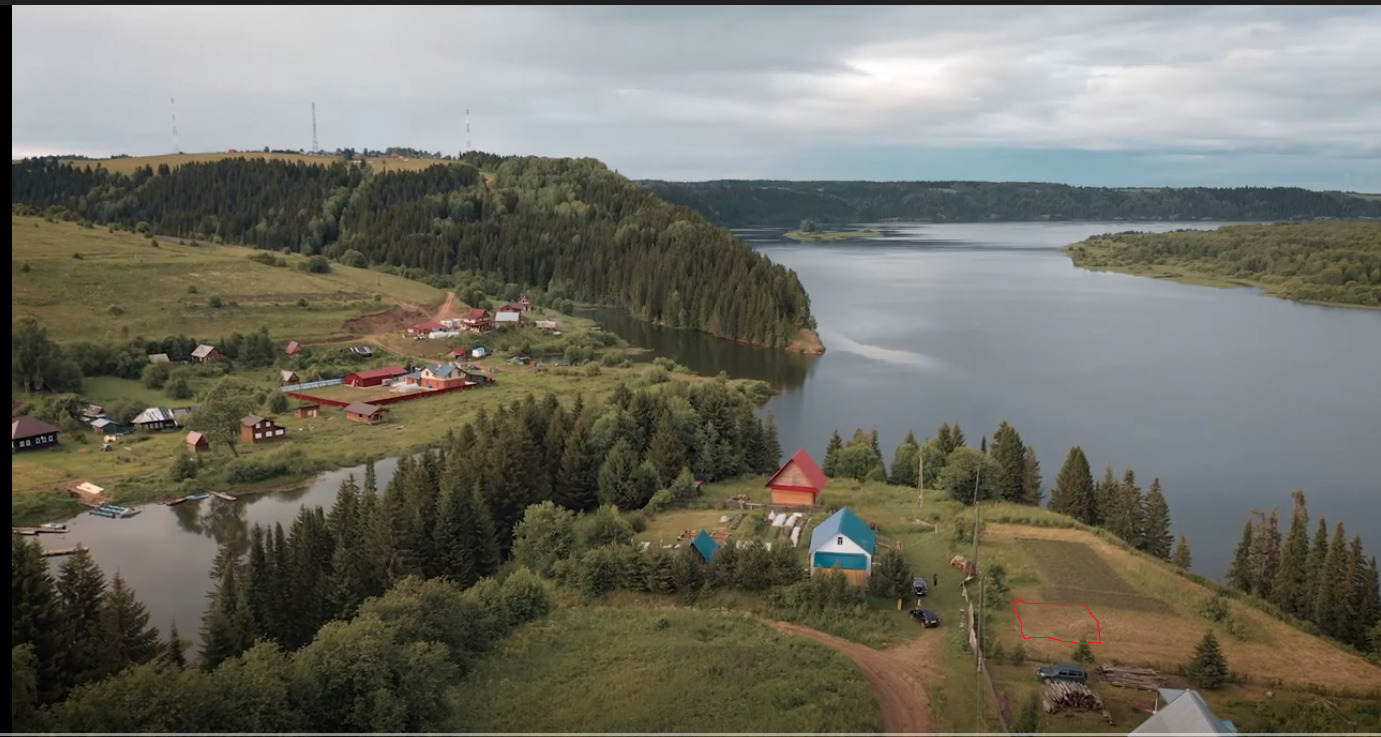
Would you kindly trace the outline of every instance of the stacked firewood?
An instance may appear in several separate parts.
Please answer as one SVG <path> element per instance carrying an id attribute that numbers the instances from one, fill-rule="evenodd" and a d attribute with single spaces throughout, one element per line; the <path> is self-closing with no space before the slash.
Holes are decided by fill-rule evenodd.
<path id="1" fill-rule="evenodd" d="M 1104 705 L 1100 697 L 1085 684 L 1066 681 L 1052 681 L 1047 685 L 1042 697 L 1044 711 L 1049 714 L 1053 714 L 1062 709 L 1073 709 L 1097 711 L 1104 711 Z"/>
<path id="2" fill-rule="evenodd" d="M 1148 690 L 1155 690 L 1164 684 L 1157 670 L 1146 668 L 1135 668 L 1103 665 L 1098 668 L 1103 679 L 1110 684 L 1118 687 Z"/>

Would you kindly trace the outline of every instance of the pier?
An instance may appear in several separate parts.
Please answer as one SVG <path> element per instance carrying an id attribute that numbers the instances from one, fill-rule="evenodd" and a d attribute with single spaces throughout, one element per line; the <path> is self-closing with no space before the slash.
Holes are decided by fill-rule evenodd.
<path id="1" fill-rule="evenodd" d="M 65 548 L 47 549 L 42 551 L 42 557 L 56 557 L 72 555 L 88 549 L 82 545 L 77 546 Z"/>

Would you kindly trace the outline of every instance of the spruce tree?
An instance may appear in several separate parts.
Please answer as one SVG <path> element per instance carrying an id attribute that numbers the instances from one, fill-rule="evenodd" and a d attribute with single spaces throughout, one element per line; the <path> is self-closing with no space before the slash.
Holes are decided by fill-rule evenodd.
<path id="1" fill-rule="evenodd" d="M 598 478 L 600 463 L 591 446 L 587 427 L 583 421 L 576 421 L 568 435 L 557 472 L 553 498 L 556 503 L 575 512 L 591 511 L 598 506 Z"/>
<path id="2" fill-rule="evenodd" d="M 836 477 L 839 473 L 838 469 L 839 455 L 843 448 L 843 441 L 837 429 L 832 432 L 828 442 L 822 465 L 822 470 L 827 477 Z"/>
<path id="3" fill-rule="evenodd" d="M 935 440 L 942 454 L 946 456 L 958 447 L 953 436 L 953 431 L 948 423 L 944 422 L 939 426 Z"/>
<path id="4" fill-rule="evenodd" d="M 472 538 L 474 529 L 471 521 L 475 511 L 473 507 L 474 497 L 471 490 L 463 487 L 461 479 L 453 478 L 448 480 L 435 523 L 433 537 L 439 558 L 437 569 L 440 574 L 462 587 L 468 587 L 476 583 L 481 577 L 476 557 L 477 543 Z"/>
<path id="5" fill-rule="evenodd" d="M 1377 559 L 1373 556 L 1369 556 L 1359 572 L 1359 579 L 1355 587 L 1355 600 L 1353 608 L 1356 613 L 1359 636 L 1354 644 L 1364 651 L 1374 648 L 1373 652 L 1381 653 L 1381 642 L 1371 642 L 1372 633 L 1381 625 L 1381 578 L 1378 574 Z M 1360 546 L 1359 538 L 1354 540 L 1354 545 Z"/>
<path id="6" fill-rule="evenodd" d="M 873 479 L 886 482 L 887 477 L 887 472 L 884 458 L 881 452 L 878 429 L 874 426 L 871 430 L 868 437 L 869 445 L 873 455 L 876 459 L 881 478 Z"/>
<path id="7" fill-rule="evenodd" d="M 1094 484 L 1094 516 L 1088 524 L 1094 524 L 1109 529 L 1111 524 L 1120 517 L 1130 518 L 1130 514 L 1123 515 L 1119 509 L 1123 501 L 1120 492 L 1120 488 L 1111 464 L 1107 464 L 1102 479 Z"/>
<path id="8" fill-rule="evenodd" d="M 1039 722 L 1041 710 L 1040 695 L 1033 692 L 1025 702 L 1017 718 L 1013 723 L 1011 731 L 1015 734 L 1033 734 L 1039 731 Z"/>
<path id="9" fill-rule="evenodd" d="M 1003 420 L 993 435 L 992 455 L 1002 470 L 998 483 L 1000 498 L 1007 501 L 1020 502 L 1025 499 L 1024 484 L 1026 469 L 1026 448 L 1019 434 L 1009 423 Z"/>
<path id="10" fill-rule="evenodd" d="M 41 733 L 43 726 L 39 718 L 38 688 L 39 664 L 31 645 L 24 644 L 12 647 L 12 733 Z"/>
<path id="11" fill-rule="evenodd" d="M 1134 472 L 1131 468 L 1125 468 L 1121 485 L 1121 489 L 1128 512 L 1129 537 L 1127 541 L 1139 550 L 1144 550 L 1146 546 L 1146 538 L 1148 519 L 1147 498 L 1137 485 Z M 1159 491 L 1159 484 L 1158 479 L 1153 479 L 1151 490 Z"/>
<path id="12" fill-rule="evenodd" d="M 106 581 L 87 548 L 79 548 L 76 553 L 68 557 L 60 567 L 57 582 L 57 590 L 61 606 L 63 628 L 62 632 L 67 644 L 64 671 L 69 687 L 96 680 L 105 675 L 102 667 L 104 651 L 108 645 L 104 639 L 101 614 L 106 592 Z"/>
<path id="13" fill-rule="evenodd" d="M 1179 536 L 1175 550 L 1171 558 L 1172 563 L 1177 567 L 1183 570 L 1190 570 L 1192 565 L 1192 556 L 1186 535 L 1182 534 Z"/>
<path id="14" fill-rule="evenodd" d="M 1345 643 L 1354 644 L 1365 641 L 1366 628 L 1363 624 L 1359 590 L 1363 585 L 1362 579 L 1367 561 L 1360 536 L 1354 536 L 1346 554 L 1345 563 L 1345 575 L 1336 592 L 1342 612 L 1340 630 L 1336 636 Z"/>
<path id="15" fill-rule="evenodd" d="M 908 432 L 906 438 L 896 449 L 890 470 L 890 483 L 901 486 L 916 487 L 919 482 L 919 448 L 912 433 Z"/>
<path id="16" fill-rule="evenodd" d="M 755 471 L 761 474 L 771 474 L 778 470 L 782 462 L 783 451 L 780 441 L 778 427 L 773 414 L 768 412 L 764 426 L 764 454 L 763 465 Z"/>
<path id="17" fill-rule="evenodd" d="M 1096 519 L 1094 489 L 1094 483 L 1086 456 L 1079 446 L 1073 446 L 1057 476 L 1055 486 L 1051 491 L 1049 508 L 1053 511 L 1068 515 L 1087 524 L 1093 524 Z"/>
<path id="18" fill-rule="evenodd" d="M 32 647 L 37 669 L 37 700 L 41 705 L 59 701 L 65 692 L 62 674 L 67 661 L 68 640 L 64 637 L 62 607 L 55 583 L 42 556 L 42 548 L 34 541 L 17 536 L 12 539 L 12 648 L 27 644 Z"/>
<path id="19" fill-rule="evenodd" d="M 1347 570 L 1348 556 L 1344 525 L 1340 522 L 1336 524 L 1320 574 L 1319 586 L 1314 603 L 1314 622 L 1325 635 L 1336 638 L 1345 628 L 1344 618 L 1347 612 L 1346 603 L 1339 600 L 1339 591 L 1345 586 L 1344 579 L 1351 573 Z"/>
<path id="20" fill-rule="evenodd" d="M 105 659 L 102 676 L 111 676 L 131 666 L 143 664 L 154 659 L 159 653 L 159 632 L 149 624 L 150 616 L 146 607 L 140 602 L 121 576 L 117 573 L 112 579 L 108 590 L 102 600 L 101 615 L 102 640 L 105 646 L 102 653 Z"/>
<path id="21" fill-rule="evenodd" d="M 222 576 L 216 589 L 212 594 L 211 605 L 203 619 L 202 634 L 201 667 L 209 673 L 222 663 L 243 653 L 252 644 L 253 634 L 248 616 L 246 599 L 237 579 L 240 574 L 240 566 L 232 557 L 224 556 L 225 564 L 222 569 Z"/>
<path id="22" fill-rule="evenodd" d="M 1033 448 L 1027 444 L 1024 449 L 1024 456 L 1022 487 L 1022 503 L 1034 506 L 1038 506 L 1042 503 L 1044 494 L 1043 487 L 1043 482 L 1040 465 Z"/>
<path id="23" fill-rule="evenodd" d="M 685 445 L 677 429 L 670 411 L 661 413 L 647 451 L 647 460 L 651 462 L 658 475 L 660 488 L 668 487 L 688 461 Z"/>
<path id="24" fill-rule="evenodd" d="M 472 512 L 470 537 L 475 543 L 475 563 L 481 577 L 491 576 L 497 572 L 503 559 L 502 552 L 499 544 L 496 526 L 489 506 L 488 499 L 480 486 L 476 484 L 472 491 Z"/>
<path id="25" fill-rule="evenodd" d="M 1328 552 L 1329 541 L 1327 523 L 1325 518 L 1320 518 L 1311 543 L 1307 566 L 1308 572 L 1307 595 L 1307 614 L 1306 619 L 1313 622 L 1314 604 L 1318 596 L 1321 584 L 1324 566 L 1324 561 Z"/>
<path id="26" fill-rule="evenodd" d="M 987 455 L 988 453 L 988 445 L 987 438 L 986 434 L 981 436 L 980 443 L 980 453 Z"/>
<path id="27" fill-rule="evenodd" d="M 958 423 L 951 426 L 951 438 L 953 446 L 950 450 L 950 452 L 957 448 L 966 446 L 966 439 L 961 427 Z"/>
<path id="28" fill-rule="evenodd" d="M 1194 655 L 1185 668 L 1185 675 L 1192 685 L 1198 688 L 1211 690 L 1219 688 L 1227 682 L 1229 668 L 1217 639 L 1210 629 L 1195 648 Z"/>
<path id="29" fill-rule="evenodd" d="M 615 505 L 624 510 L 633 510 L 641 508 L 637 503 L 640 492 L 635 485 L 634 473 L 640 464 L 637 454 L 626 440 L 620 439 L 610 450 L 599 470 L 598 479 L 600 499 L 601 504 Z"/>
<path id="30" fill-rule="evenodd" d="M 170 626 L 168 639 L 163 642 L 160 648 L 159 662 L 170 667 L 180 669 L 187 667 L 186 652 L 187 642 L 181 638 L 175 621 Z"/>
<path id="31" fill-rule="evenodd" d="M 1235 548 L 1231 565 L 1225 577 L 1229 585 L 1245 593 L 1253 593 L 1255 589 L 1252 558 L 1254 527 L 1253 522 L 1247 521 L 1244 526 L 1241 538 Z"/>
<path id="32" fill-rule="evenodd" d="M 1309 579 L 1308 563 L 1309 553 L 1308 525 L 1309 520 L 1304 491 L 1296 490 L 1293 495 L 1294 504 L 1291 522 L 1277 573 L 1272 588 L 1272 601 L 1284 611 L 1301 618 L 1307 618 L 1312 600 L 1308 595 Z"/>
<path id="33" fill-rule="evenodd" d="M 1162 492 L 1158 480 L 1154 479 L 1146 498 L 1145 509 L 1146 516 L 1143 537 L 1146 552 L 1162 559 L 1169 560 L 1173 540 L 1168 502 Z"/>
<path id="34" fill-rule="evenodd" d="M 374 458 L 370 456 L 365 463 L 363 493 L 372 496 L 378 494 L 377 481 L 377 475 Z"/>
<path id="35" fill-rule="evenodd" d="M 1281 535 L 1279 527 L 1279 512 L 1278 508 L 1268 513 L 1261 510 L 1254 510 L 1257 520 L 1252 542 L 1253 546 L 1252 555 L 1254 584 L 1257 595 L 1270 601 L 1272 594 L 1272 587 L 1279 569 L 1281 552 Z"/>

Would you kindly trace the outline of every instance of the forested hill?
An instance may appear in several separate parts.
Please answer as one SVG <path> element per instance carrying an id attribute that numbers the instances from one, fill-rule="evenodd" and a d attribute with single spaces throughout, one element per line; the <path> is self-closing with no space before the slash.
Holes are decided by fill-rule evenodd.
<path id="1" fill-rule="evenodd" d="M 1139 220 L 1191 220 L 1256 221 L 1300 219 L 1381 217 L 1381 202 L 1337 192 L 1319 192 L 1296 188 L 1101 188 L 1042 183 L 967 182 L 766 181 L 722 180 L 705 182 L 643 181 L 638 183 L 666 201 L 696 209 L 717 224 L 727 227 L 794 227 L 804 219 L 833 223 L 877 222 L 890 219 L 938 221 Z"/>
<path id="2" fill-rule="evenodd" d="M 775 264 L 693 210 L 666 203 L 593 159 L 553 159 L 476 154 L 459 163 L 414 171 L 381 173 L 340 162 L 327 166 L 277 160 L 232 159 L 160 168 L 142 167 L 129 176 L 86 165 L 78 167 L 49 159 L 30 159 L 12 164 L 12 209 L 83 220 L 183 238 L 323 255 L 336 259 L 420 270 L 447 282 L 456 271 L 497 275 L 506 281 L 574 300 L 629 309 L 642 318 L 758 345 L 805 350 L 808 342 L 818 346 L 807 295 L 795 273 Z"/>

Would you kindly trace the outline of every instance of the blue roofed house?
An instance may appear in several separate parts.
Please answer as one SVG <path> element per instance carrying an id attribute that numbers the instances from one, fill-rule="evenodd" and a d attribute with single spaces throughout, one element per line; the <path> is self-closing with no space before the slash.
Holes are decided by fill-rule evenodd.
<path id="1" fill-rule="evenodd" d="M 712 562 L 714 556 L 720 548 L 719 544 L 706 530 L 702 528 L 691 542 L 690 547 L 693 552 L 702 562 L 707 564 Z"/>
<path id="2" fill-rule="evenodd" d="M 1130 735 L 1190 735 L 1229 735 L 1238 733 L 1235 725 L 1216 716 L 1196 691 L 1167 688 L 1157 688 L 1158 709 L 1144 722 L 1132 731 Z"/>
<path id="3" fill-rule="evenodd" d="M 811 535 L 809 553 L 811 575 L 818 570 L 840 569 L 852 585 L 863 585 L 867 581 L 876 547 L 876 534 L 874 530 L 846 506 L 817 525 Z"/>

